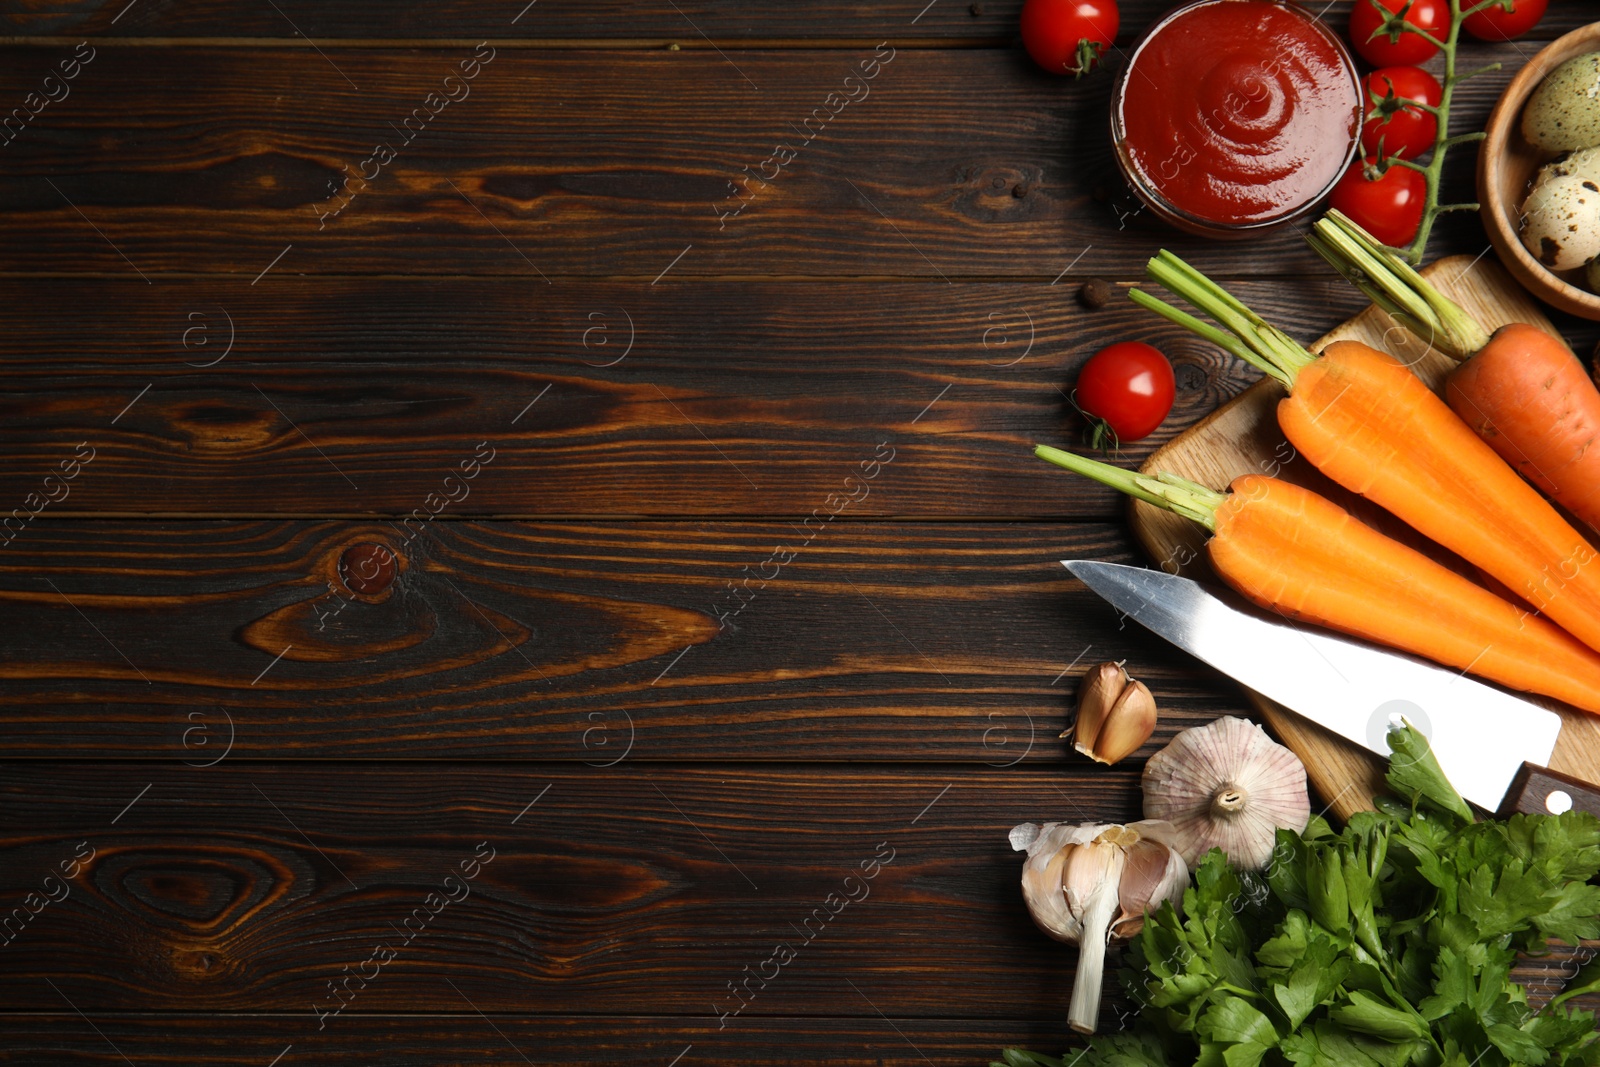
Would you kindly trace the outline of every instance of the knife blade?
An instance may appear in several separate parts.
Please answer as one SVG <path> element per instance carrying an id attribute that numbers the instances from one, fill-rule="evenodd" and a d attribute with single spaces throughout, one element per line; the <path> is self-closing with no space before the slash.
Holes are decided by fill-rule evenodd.
<path id="1" fill-rule="evenodd" d="M 1521 697 L 1428 662 L 1347 637 L 1234 606 L 1192 580 L 1145 568 L 1083 560 L 1062 560 L 1063 566 L 1121 613 L 1241 683 L 1343 737 L 1387 758 L 1386 734 L 1391 724 L 1405 719 L 1427 736 L 1442 768 L 1462 796 L 1490 811 L 1496 810 L 1524 764 L 1548 765 L 1561 729 L 1560 716 Z"/>

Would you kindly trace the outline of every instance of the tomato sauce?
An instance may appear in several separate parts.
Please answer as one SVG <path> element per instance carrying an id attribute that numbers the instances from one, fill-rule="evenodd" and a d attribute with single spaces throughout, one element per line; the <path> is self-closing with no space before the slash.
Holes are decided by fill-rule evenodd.
<path id="1" fill-rule="evenodd" d="M 1320 198 L 1348 165 L 1363 115 L 1359 84 L 1349 58 L 1335 38 L 1306 11 L 1272 0 L 1207 0 L 1171 15 L 1142 41 L 1129 61 L 1116 107 L 1123 161 L 1138 182 L 1176 211 L 1204 222 L 1233 226 L 1261 224 L 1289 215 Z"/>

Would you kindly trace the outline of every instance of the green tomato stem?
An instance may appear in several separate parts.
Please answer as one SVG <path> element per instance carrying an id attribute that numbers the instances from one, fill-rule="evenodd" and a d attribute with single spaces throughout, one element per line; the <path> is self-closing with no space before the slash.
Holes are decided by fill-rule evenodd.
<path id="1" fill-rule="evenodd" d="M 1463 82 L 1480 75 L 1501 69 L 1502 64 L 1497 61 L 1475 69 L 1465 74 L 1457 76 L 1457 83 Z M 1485 136 L 1481 132 L 1478 136 Z"/>
<path id="2" fill-rule="evenodd" d="M 1483 140 L 1487 137 L 1485 131 L 1476 131 L 1457 135 L 1448 138 L 1444 144 L 1445 149 L 1462 144 Z"/>
<path id="3" fill-rule="evenodd" d="M 1417 171 L 1425 175 L 1429 174 L 1429 169 L 1426 165 L 1419 164 L 1413 161 L 1397 157 L 1388 157 L 1385 162 L 1389 166 L 1400 166 L 1406 169 Z"/>
<path id="4" fill-rule="evenodd" d="M 1450 24 L 1446 39 L 1441 41 L 1407 21 L 1406 27 L 1436 45 L 1444 55 L 1444 74 L 1440 101 L 1435 112 L 1438 118 L 1435 144 L 1426 167 L 1418 168 L 1424 177 L 1426 190 L 1423 214 L 1414 238 L 1405 248 L 1396 250 L 1413 266 L 1421 264 L 1432 229 L 1437 218 L 1446 211 L 1463 209 L 1463 205 L 1439 206 L 1439 194 L 1444 162 L 1450 147 L 1463 142 L 1453 139 L 1449 133 L 1449 118 L 1454 89 L 1465 78 L 1457 75 L 1456 62 L 1460 31 L 1464 17 L 1460 0 L 1450 0 Z M 1485 0 L 1467 11 L 1468 15 L 1484 9 L 1500 0 Z M 1478 210 L 1475 202 L 1469 209 Z"/>

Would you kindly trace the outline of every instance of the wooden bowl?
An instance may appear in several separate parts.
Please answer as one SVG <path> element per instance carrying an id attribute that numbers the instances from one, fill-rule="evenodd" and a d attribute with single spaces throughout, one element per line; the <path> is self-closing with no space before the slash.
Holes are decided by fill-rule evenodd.
<path id="1" fill-rule="evenodd" d="M 1584 53 L 1600 51 L 1600 22 L 1567 33 L 1536 54 L 1511 81 L 1491 113 L 1486 129 L 1487 137 L 1480 146 L 1477 184 L 1481 213 L 1488 235 L 1502 262 L 1523 286 L 1546 304 L 1584 318 L 1600 321 L 1600 297 L 1582 286 L 1583 269 L 1555 273 L 1538 262 L 1525 248 L 1520 237 L 1521 207 L 1530 181 L 1540 165 L 1556 157 L 1529 144 L 1521 134 L 1521 119 L 1525 103 L 1546 75 L 1567 60 Z"/>

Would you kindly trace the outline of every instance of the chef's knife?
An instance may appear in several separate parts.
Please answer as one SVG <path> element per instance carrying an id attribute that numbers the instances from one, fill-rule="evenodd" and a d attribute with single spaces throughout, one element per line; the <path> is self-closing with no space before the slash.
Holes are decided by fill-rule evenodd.
<path id="1" fill-rule="evenodd" d="M 1321 630 L 1233 606 L 1192 580 L 1138 567 L 1081 560 L 1063 560 L 1067 569 L 1124 615 L 1252 689 L 1337 734 L 1387 757 L 1387 728 L 1402 718 L 1426 734 L 1444 772 L 1463 797 L 1493 812 L 1525 765 L 1548 764 L 1561 728 L 1560 716 L 1527 700 L 1434 664 Z M 1524 774 L 1518 788 L 1561 789 L 1561 784 L 1539 766 Z"/>

